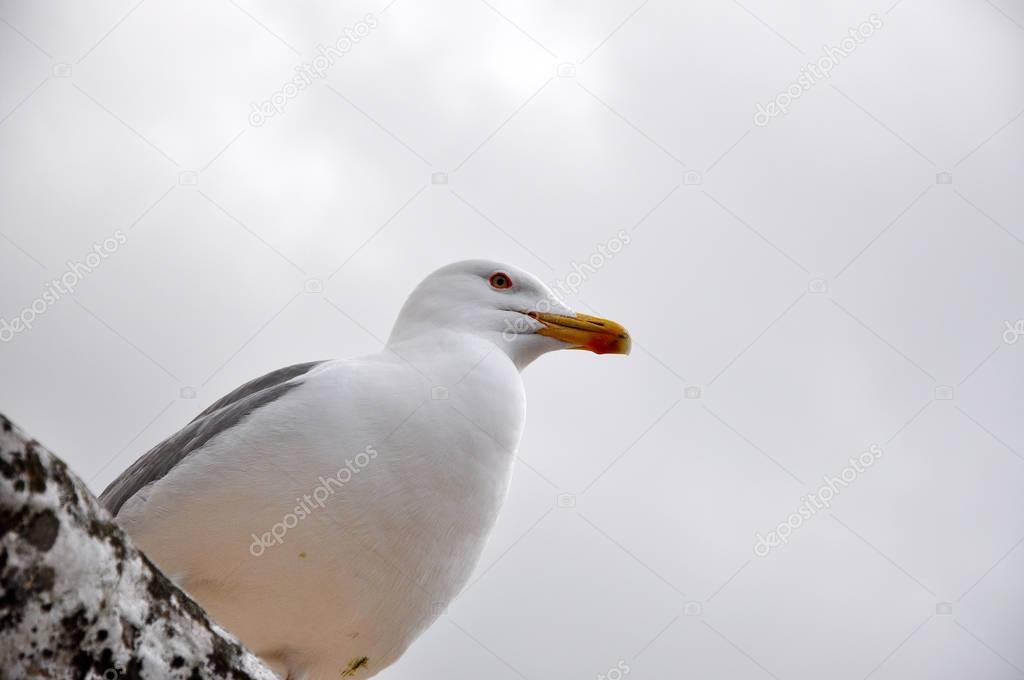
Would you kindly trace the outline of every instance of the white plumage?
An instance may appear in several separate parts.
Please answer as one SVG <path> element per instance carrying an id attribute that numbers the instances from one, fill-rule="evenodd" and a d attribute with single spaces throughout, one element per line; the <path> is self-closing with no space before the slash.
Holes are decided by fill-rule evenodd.
<path id="1" fill-rule="evenodd" d="M 141 548 L 221 623 L 283 674 L 298 678 L 370 677 L 395 661 L 461 590 L 473 569 L 505 496 L 524 421 L 525 397 L 519 371 L 545 351 L 571 347 L 618 353 L 628 353 L 630 339 L 618 324 L 571 312 L 536 278 L 516 268 L 487 261 L 468 261 L 444 267 L 425 279 L 405 303 L 385 350 L 365 357 L 289 367 L 255 380 L 217 402 L 180 432 L 145 455 L 108 488 L 101 498 Z"/>

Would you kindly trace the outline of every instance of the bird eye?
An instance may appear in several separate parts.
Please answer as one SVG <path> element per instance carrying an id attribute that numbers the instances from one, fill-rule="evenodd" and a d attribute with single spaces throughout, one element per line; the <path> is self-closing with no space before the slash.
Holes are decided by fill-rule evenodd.
<path id="1" fill-rule="evenodd" d="M 512 282 L 509 276 L 503 272 L 496 272 L 489 277 L 489 282 L 492 287 L 496 289 L 507 289 L 512 286 Z"/>

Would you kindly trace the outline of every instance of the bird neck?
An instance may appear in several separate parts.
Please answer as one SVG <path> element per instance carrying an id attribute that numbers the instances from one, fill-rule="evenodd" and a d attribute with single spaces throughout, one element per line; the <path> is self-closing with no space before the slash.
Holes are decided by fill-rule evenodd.
<path id="1" fill-rule="evenodd" d="M 489 339 L 476 334 L 445 329 L 435 329 L 428 332 L 419 333 L 396 341 L 393 337 L 388 343 L 386 349 L 408 363 L 421 372 L 442 384 L 447 384 L 453 379 L 458 380 L 475 366 L 485 362 L 510 364 L 516 371 L 520 368 L 513 363 L 508 355 Z"/>

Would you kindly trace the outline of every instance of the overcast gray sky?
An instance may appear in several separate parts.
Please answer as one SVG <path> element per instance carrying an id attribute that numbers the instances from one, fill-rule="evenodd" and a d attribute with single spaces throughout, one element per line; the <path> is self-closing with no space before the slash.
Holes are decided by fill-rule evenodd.
<path id="1" fill-rule="evenodd" d="M 63 457 L 97 492 L 144 451 L 237 384 L 282 364 L 378 350 L 407 292 L 432 269 L 460 258 L 485 257 L 512 262 L 561 287 L 571 305 L 625 323 L 637 342 L 629 359 L 567 352 L 545 357 L 526 370 L 529 415 L 511 496 L 472 585 L 384 679 L 712 678 L 1019 678 L 1024 676 L 1024 380 L 1024 3 L 1018 0 L 512 2 L 491 0 L 272 3 L 246 0 L 10 1 L 0 1 L 0 341 L 0 409 Z"/>

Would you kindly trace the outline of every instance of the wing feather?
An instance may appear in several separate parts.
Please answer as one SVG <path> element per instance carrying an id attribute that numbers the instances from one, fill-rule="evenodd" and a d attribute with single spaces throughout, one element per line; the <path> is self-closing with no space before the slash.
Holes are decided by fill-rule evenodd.
<path id="1" fill-rule="evenodd" d="M 281 368 L 246 383 L 212 404 L 182 429 L 145 453 L 106 488 L 98 499 L 115 517 L 126 502 L 143 488 L 162 478 L 192 452 L 198 450 L 214 437 L 226 431 L 260 408 L 280 398 L 302 383 L 298 378 L 324 362 L 314 361 Z"/>

